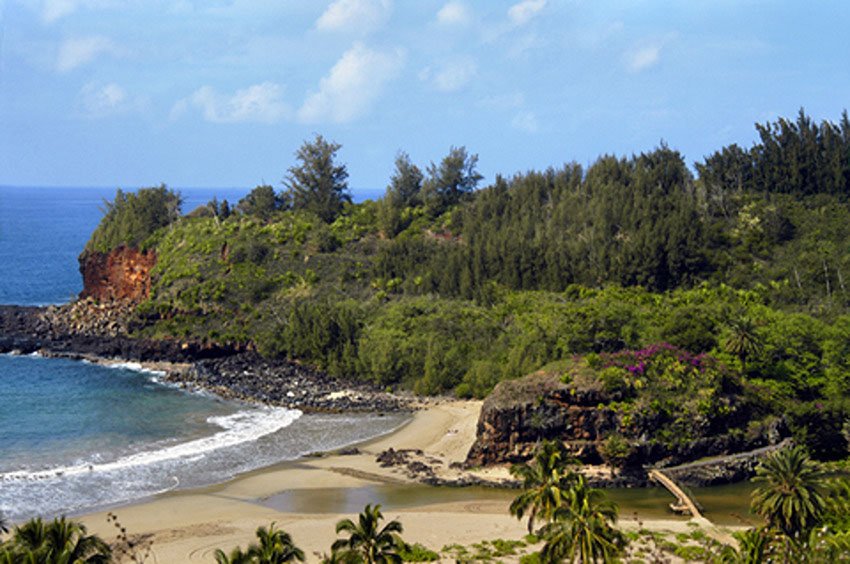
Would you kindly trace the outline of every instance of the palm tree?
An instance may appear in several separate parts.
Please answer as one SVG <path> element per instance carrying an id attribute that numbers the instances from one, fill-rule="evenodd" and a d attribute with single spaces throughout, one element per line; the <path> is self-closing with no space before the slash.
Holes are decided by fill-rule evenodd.
<path id="1" fill-rule="evenodd" d="M 110 562 L 111 550 L 107 543 L 96 536 L 87 534 L 87 527 L 77 522 L 68 520 L 63 516 L 47 524 L 40 518 L 33 519 L 14 529 L 12 538 L 8 543 L 13 551 L 23 553 L 25 562 L 27 557 L 35 561 L 46 563 L 96 564 Z"/>
<path id="2" fill-rule="evenodd" d="M 758 564 L 765 561 L 768 553 L 771 549 L 771 535 L 766 529 L 762 527 L 752 528 L 733 533 L 733 537 L 736 539 L 738 546 L 737 550 L 731 546 L 725 545 L 721 556 L 721 561 L 733 564 Z"/>
<path id="3" fill-rule="evenodd" d="M 552 522 L 543 528 L 543 537 L 546 542 L 540 553 L 542 562 L 609 562 L 621 553 L 626 543 L 624 535 L 614 527 L 618 516 L 618 507 L 608 499 L 602 490 L 588 487 L 584 476 L 578 476 L 575 482 L 568 491 L 564 504 L 556 509 L 552 516 Z"/>
<path id="4" fill-rule="evenodd" d="M 777 451 L 768 456 L 758 466 L 753 481 L 762 484 L 752 492 L 752 509 L 765 519 L 768 525 L 778 529 L 790 538 L 801 538 L 810 528 L 819 523 L 824 512 L 825 502 L 820 490 L 824 487 L 824 475 L 817 464 L 810 459 L 802 447 L 797 446 Z"/>
<path id="5" fill-rule="evenodd" d="M 379 505 L 367 504 L 363 512 L 359 514 L 358 523 L 354 523 L 351 519 L 345 519 L 338 522 L 336 526 L 337 534 L 344 532 L 349 533 L 349 538 L 336 540 L 332 546 L 332 552 L 342 551 L 346 561 L 353 554 L 358 555 L 360 559 L 368 564 L 400 563 L 402 559 L 398 552 L 402 545 L 399 535 L 403 530 L 400 522 L 396 520 L 391 521 L 379 530 L 379 524 L 383 517 Z"/>
<path id="6" fill-rule="evenodd" d="M 294 545 L 292 538 L 289 534 L 284 531 L 275 529 L 275 523 L 271 523 L 270 527 L 267 529 L 261 526 L 256 531 L 256 535 L 260 541 L 259 545 L 252 545 L 247 553 L 256 558 L 259 564 L 279 564 L 295 560 L 300 561 L 304 561 L 305 557 L 303 551 Z"/>
<path id="7" fill-rule="evenodd" d="M 228 554 L 220 549 L 216 549 L 214 553 L 214 557 L 217 564 L 252 564 L 255 562 L 254 558 L 250 553 L 250 547 L 248 552 L 243 552 L 241 547 L 236 547 Z"/>
<path id="8" fill-rule="evenodd" d="M 515 465 L 510 470 L 511 474 L 521 480 L 523 492 L 514 499 L 510 506 L 510 513 L 521 520 L 528 512 L 528 530 L 531 534 L 536 519 L 549 520 L 565 498 L 565 493 L 576 480 L 578 476 L 569 466 L 575 463 L 560 443 L 553 441 L 546 441 L 539 446 L 531 463 Z"/>
<path id="9" fill-rule="evenodd" d="M 761 339 L 756 331 L 756 325 L 750 317 L 742 317 L 730 323 L 731 334 L 725 343 L 725 347 L 726 351 L 738 357 L 741 362 L 742 368 L 742 372 L 746 373 L 746 360 L 760 351 L 762 347 Z"/>

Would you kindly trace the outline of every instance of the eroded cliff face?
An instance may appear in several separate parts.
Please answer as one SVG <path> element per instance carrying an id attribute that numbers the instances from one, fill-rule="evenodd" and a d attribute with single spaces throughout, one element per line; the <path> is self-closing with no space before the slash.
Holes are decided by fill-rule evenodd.
<path id="1" fill-rule="evenodd" d="M 108 253 L 94 252 L 83 253 L 80 258 L 80 269 L 83 279 L 84 286 L 80 299 L 91 298 L 102 302 L 113 301 L 139 303 L 149 296 L 151 285 L 151 271 L 156 263 L 157 258 L 154 250 L 144 251 L 129 247 L 119 246 Z"/>
<path id="2" fill-rule="evenodd" d="M 598 462 L 597 442 L 618 425 L 615 411 L 599 406 L 606 400 L 598 390 L 587 390 L 579 392 L 563 383 L 558 374 L 537 373 L 520 379 L 500 382 L 484 402 L 477 427 L 477 437 L 466 459 L 467 466 L 481 466 L 509 462 L 514 463 L 524 461 L 531 457 L 539 441 L 556 439 L 565 443 L 572 451 L 586 462 Z"/>

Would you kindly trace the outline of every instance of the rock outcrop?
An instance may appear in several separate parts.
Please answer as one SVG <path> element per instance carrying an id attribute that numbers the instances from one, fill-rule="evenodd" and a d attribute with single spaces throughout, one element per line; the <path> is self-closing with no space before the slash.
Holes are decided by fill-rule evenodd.
<path id="1" fill-rule="evenodd" d="M 151 285 L 151 271 L 156 264 L 157 256 L 153 250 L 143 251 L 130 247 L 120 246 L 107 253 L 97 252 L 85 252 L 80 258 L 80 269 L 84 285 L 80 298 L 92 298 L 98 301 L 112 301 L 138 303 L 149 297 Z"/>
<path id="2" fill-rule="evenodd" d="M 500 382 L 483 404 L 477 428 L 477 437 L 466 460 L 467 466 L 483 466 L 500 463 L 525 461 L 530 457 L 540 440 L 557 439 L 567 443 L 575 453 L 587 462 L 599 462 L 596 442 L 617 426 L 617 417 L 615 411 L 599 406 L 606 400 L 600 390 L 588 389 L 579 391 L 564 384 L 557 373 L 538 373 L 520 379 Z"/>
<path id="3" fill-rule="evenodd" d="M 604 442 L 612 433 L 622 437 L 629 442 L 630 454 L 617 473 L 620 483 L 631 485 L 645 485 L 644 467 L 653 466 L 666 469 L 678 465 L 686 465 L 671 470 L 676 479 L 688 484 L 716 484 L 733 482 L 750 476 L 761 454 L 772 449 L 788 432 L 781 420 L 757 433 L 725 432 L 694 437 L 687 440 L 654 440 L 654 428 L 634 428 L 634 424 L 626 425 L 616 406 L 616 399 L 590 380 L 565 384 L 558 372 L 540 372 L 518 379 L 501 382 L 485 400 L 478 421 L 476 438 L 464 464 L 468 468 L 497 464 L 523 462 L 531 458 L 539 442 L 545 440 L 558 440 L 574 455 L 586 464 L 603 464 Z M 706 457 L 719 457 L 710 463 L 687 464 Z"/>

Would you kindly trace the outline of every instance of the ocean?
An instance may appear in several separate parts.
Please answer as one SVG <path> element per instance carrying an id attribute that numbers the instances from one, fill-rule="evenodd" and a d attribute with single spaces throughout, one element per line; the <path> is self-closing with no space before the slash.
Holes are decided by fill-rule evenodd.
<path id="1" fill-rule="evenodd" d="M 405 421 L 402 415 L 341 414 L 304 414 L 296 410 L 261 407 L 221 399 L 206 393 L 191 393 L 159 381 L 161 375 L 130 363 L 107 367 L 84 362 L 28 356 L 0 355 L 0 512 L 12 520 L 80 513 L 136 500 L 170 490 L 207 485 L 227 480 L 239 474 L 317 451 L 330 450 L 388 432 Z M 100 218 L 103 199 L 114 196 L 114 188 L 42 188 L 0 187 L 0 304 L 41 305 L 66 303 L 82 290 L 77 257 Z M 235 203 L 247 190 L 234 189 L 182 189 L 185 213 L 215 197 Z"/>

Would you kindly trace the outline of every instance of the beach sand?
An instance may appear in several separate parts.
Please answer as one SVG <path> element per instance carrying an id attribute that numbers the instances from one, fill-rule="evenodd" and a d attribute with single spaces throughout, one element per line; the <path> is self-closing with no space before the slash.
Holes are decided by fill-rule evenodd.
<path id="1" fill-rule="evenodd" d="M 413 482 L 401 468 L 382 468 L 374 458 L 385 449 L 421 449 L 424 457 L 440 461 L 438 474 L 451 475 L 448 463 L 463 461 L 473 441 L 481 402 L 469 401 L 447 401 L 428 404 L 415 414 L 409 423 L 392 433 L 359 446 L 357 454 L 336 454 L 323 457 L 313 457 L 252 472 L 220 485 L 165 494 L 151 500 L 113 509 L 128 533 L 150 538 L 156 563 L 173 563 L 203 561 L 212 562 L 215 548 L 229 550 L 238 544 L 244 547 L 255 539 L 255 528 L 273 522 L 291 534 L 295 542 L 306 553 L 308 561 L 318 561 L 317 554 L 327 553 L 336 536 L 334 530 L 336 522 L 345 517 L 354 517 L 354 513 L 333 513 L 312 511 L 299 504 L 299 512 L 275 510 L 259 501 L 276 495 L 296 492 L 302 500 L 321 499 L 381 484 L 403 484 Z M 421 495 L 419 501 L 402 509 L 383 511 L 386 519 L 399 519 L 404 527 L 404 537 L 407 542 L 419 542 L 435 550 L 454 543 L 465 545 L 492 539 L 521 539 L 526 533 L 525 524 L 508 514 L 508 499 L 485 499 L 479 502 L 431 502 Z M 107 520 L 107 511 L 81 516 L 90 531 L 110 541 L 117 531 Z M 684 520 L 644 521 L 643 527 L 686 533 L 690 529 Z M 509 476 L 506 468 L 496 468 L 481 472 L 495 479 Z M 636 527 L 636 522 L 623 518 L 623 527 Z"/>

